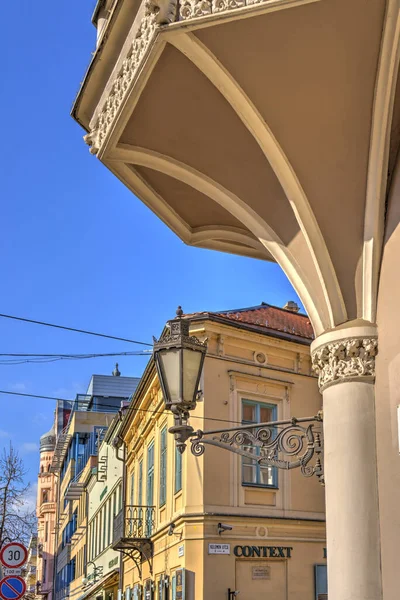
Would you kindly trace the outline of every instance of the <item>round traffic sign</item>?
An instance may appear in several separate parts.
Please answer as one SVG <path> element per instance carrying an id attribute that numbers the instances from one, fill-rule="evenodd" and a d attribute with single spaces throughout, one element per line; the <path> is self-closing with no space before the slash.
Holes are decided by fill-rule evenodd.
<path id="1" fill-rule="evenodd" d="M 12 575 L 14 576 L 8 576 L 4 578 L 0 581 L 0 597 L 4 600 L 19 600 L 25 594 L 26 590 L 26 583 L 21 577 Z"/>
<path id="2" fill-rule="evenodd" d="M 12 542 L 5 545 L 0 551 L 0 561 L 5 567 L 12 568 L 17 568 L 23 565 L 27 561 L 28 553 L 26 547 L 22 544 L 18 542 Z"/>

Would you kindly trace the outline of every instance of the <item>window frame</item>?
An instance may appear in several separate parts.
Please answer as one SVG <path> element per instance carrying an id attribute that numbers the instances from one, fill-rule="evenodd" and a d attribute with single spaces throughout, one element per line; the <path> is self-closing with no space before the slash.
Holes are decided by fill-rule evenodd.
<path id="1" fill-rule="evenodd" d="M 138 466 L 138 473 L 137 500 L 137 504 L 140 506 L 144 505 L 143 504 L 143 456 L 139 459 Z"/>
<path id="2" fill-rule="evenodd" d="M 260 417 L 260 407 L 272 409 L 273 421 L 277 420 L 278 412 L 278 405 L 275 403 L 249 399 L 245 397 L 241 397 L 241 419 L 242 425 L 253 425 L 256 427 L 261 422 Z M 254 466 L 256 470 L 256 483 L 250 482 L 245 482 L 244 477 L 245 457 L 242 457 L 241 466 L 241 483 L 242 487 L 248 487 L 266 489 L 279 489 L 278 471 L 277 467 L 271 467 L 272 471 L 273 483 L 271 484 L 261 482 L 261 472 L 262 468 L 258 462 L 254 462 Z M 246 405 L 251 406 L 256 408 L 256 417 L 258 420 L 254 422 L 245 420 L 243 417 L 243 407 Z M 256 455 L 259 456 L 260 452 L 260 448 L 256 446 Z"/>
<path id="3" fill-rule="evenodd" d="M 176 494 L 182 491 L 183 473 L 183 457 L 182 453 L 178 450 L 178 446 L 175 444 L 175 474 L 174 489 L 174 493 Z M 178 466 L 179 463 L 179 468 Z"/>
<path id="4" fill-rule="evenodd" d="M 160 459 L 159 482 L 159 507 L 161 508 L 166 505 L 167 493 L 167 448 L 168 444 L 167 439 L 167 426 L 165 425 L 160 431 Z"/>

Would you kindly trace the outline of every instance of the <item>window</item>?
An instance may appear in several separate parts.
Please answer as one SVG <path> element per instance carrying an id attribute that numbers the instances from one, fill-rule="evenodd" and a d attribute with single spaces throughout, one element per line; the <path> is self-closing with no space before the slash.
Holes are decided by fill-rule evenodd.
<path id="1" fill-rule="evenodd" d="M 177 446 L 175 448 L 175 493 L 179 492 L 182 488 L 182 455 Z"/>
<path id="2" fill-rule="evenodd" d="M 48 489 L 44 489 L 42 493 L 42 503 L 46 503 L 49 502 L 49 491 Z"/>
<path id="3" fill-rule="evenodd" d="M 48 541 L 49 525 L 48 521 L 46 521 L 45 524 L 45 532 L 44 541 L 46 542 Z"/>
<path id="4" fill-rule="evenodd" d="M 99 553 L 103 550 L 102 545 L 102 541 L 103 521 L 103 512 L 101 509 L 99 512 L 99 528 L 98 533 L 99 537 L 98 544 L 99 548 L 98 549 L 98 553 Z"/>
<path id="5" fill-rule="evenodd" d="M 167 427 L 165 427 L 161 430 L 160 439 L 160 507 L 166 504 L 166 482 L 167 460 Z"/>
<path id="6" fill-rule="evenodd" d="M 103 535 L 103 549 L 105 549 L 107 545 L 107 530 L 108 528 L 107 515 L 110 520 L 110 515 L 107 514 L 107 504 L 109 503 L 104 503 L 103 508 L 104 516 Z"/>
<path id="7" fill-rule="evenodd" d="M 42 579 L 42 583 L 46 583 L 47 565 L 47 559 L 43 559 L 43 568 Z"/>
<path id="8" fill-rule="evenodd" d="M 328 596 L 327 575 L 327 565 L 315 565 L 315 596 L 316 600 L 327 600 Z"/>
<path id="9" fill-rule="evenodd" d="M 147 478 L 146 501 L 146 506 L 153 506 L 154 488 L 154 441 L 148 446 L 147 459 Z"/>
<path id="10" fill-rule="evenodd" d="M 262 466 L 256 462 L 249 458 L 244 457 L 242 463 L 242 485 L 249 486 L 277 487 L 277 471 L 276 467 L 266 466 Z M 276 405 L 267 404 L 246 400 L 242 400 L 242 424 L 255 424 L 263 422 L 276 421 L 277 409 Z M 243 446 L 243 449 L 258 457 L 262 456 L 262 451 L 260 447 L 251 444 Z"/>
<path id="11" fill-rule="evenodd" d="M 113 520 L 112 507 L 112 499 L 110 498 L 108 502 L 109 509 L 109 513 L 108 532 L 108 545 L 112 544 L 111 543 L 111 536 Z"/>
<path id="12" fill-rule="evenodd" d="M 147 477 L 146 500 L 147 509 L 146 532 L 146 537 L 150 536 L 152 532 L 152 523 L 151 512 L 149 508 L 153 505 L 154 499 L 154 441 L 148 446 L 147 457 Z"/>
<path id="13" fill-rule="evenodd" d="M 118 488 L 118 511 L 119 513 L 122 509 L 122 485 L 119 485 Z"/>
<path id="14" fill-rule="evenodd" d="M 138 484 L 138 505 L 142 505 L 143 499 L 143 461 L 142 458 L 139 462 Z"/>
<path id="15" fill-rule="evenodd" d="M 130 504 L 133 505 L 134 505 L 134 482 L 135 484 L 134 477 L 134 472 L 132 472 L 130 478 Z"/>

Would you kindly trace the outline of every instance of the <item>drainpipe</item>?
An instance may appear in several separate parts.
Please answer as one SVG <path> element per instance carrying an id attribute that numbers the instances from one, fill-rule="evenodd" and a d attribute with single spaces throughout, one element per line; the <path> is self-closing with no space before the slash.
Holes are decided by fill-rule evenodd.
<path id="1" fill-rule="evenodd" d="M 89 519 L 88 515 L 89 503 L 89 493 L 87 488 L 85 486 L 84 490 L 86 495 L 85 508 L 86 525 L 85 530 L 85 538 L 84 555 L 83 560 L 84 558 L 84 577 L 87 577 L 87 568 L 88 546 L 88 539 Z"/>
<path id="2" fill-rule="evenodd" d="M 56 517 L 54 531 L 54 543 L 53 566 L 53 571 L 52 594 L 52 600 L 56 600 L 56 576 L 57 572 L 56 569 L 57 565 L 58 547 L 59 522 L 60 514 L 60 499 L 61 477 L 61 470 L 58 475 L 54 473 L 56 489 Z"/>
<path id="3" fill-rule="evenodd" d="M 119 450 L 120 446 L 116 448 L 116 458 L 123 463 L 122 468 L 122 488 L 121 492 L 122 496 L 122 509 L 125 513 L 126 487 L 126 478 L 127 474 L 126 465 L 126 445 L 120 437 L 119 439 L 122 443 L 123 452 L 122 453 L 122 457 L 119 456 Z M 120 561 L 119 584 L 119 588 L 121 592 L 121 599 L 123 596 L 123 588 L 122 590 L 123 582 L 124 566 L 123 559 L 123 555 L 120 551 Z"/>

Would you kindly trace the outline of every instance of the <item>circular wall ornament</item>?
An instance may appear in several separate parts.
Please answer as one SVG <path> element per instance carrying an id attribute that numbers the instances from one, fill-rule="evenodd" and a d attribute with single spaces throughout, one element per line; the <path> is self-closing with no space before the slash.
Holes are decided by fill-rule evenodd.
<path id="1" fill-rule="evenodd" d="M 254 354 L 254 359 L 256 363 L 261 364 L 265 364 L 267 361 L 267 357 L 263 352 L 255 351 Z"/>

